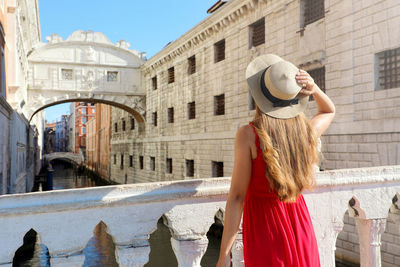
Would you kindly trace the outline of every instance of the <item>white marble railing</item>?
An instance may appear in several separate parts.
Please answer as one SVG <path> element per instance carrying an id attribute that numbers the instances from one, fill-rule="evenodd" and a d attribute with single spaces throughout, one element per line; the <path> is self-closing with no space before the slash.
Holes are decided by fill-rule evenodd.
<path id="1" fill-rule="evenodd" d="M 172 233 L 171 244 L 180 266 L 200 266 L 200 261 L 206 250 L 208 241 L 206 234 L 217 212 L 224 209 L 230 182 L 230 178 L 213 178 L 210 179 L 126 185 L 35 193 L 0 196 L 0 266 L 10 266 L 15 252 L 21 246 L 24 235 L 32 228 L 41 235 L 41 240 L 49 249 L 52 267 L 63 266 L 82 266 L 84 259 L 82 250 L 93 235 L 93 229 L 102 220 L 107 226 L 108 232 L 113 238 L 116 248 L 116 257 L 121 266 L 142 266 L 148 261 L 150 249 L 148 240 L 150 234 L 156 229 L 158 219 L 163 215 Z M 318 241 L 322 266 L 326 267 L 335 266 L 334 259 L 335 244 L 338 233 L 342 230 L 344 213 L 348 210 L 350 215 L 355 217 L 360 239 L 361 266 L 380 266 L 380 236 L 384 229 L 388 211 L 399 214 L 400 200 L 400 166 L 391 166 L 322 172 L 317 174 L 317 186 L 314 191 L 304 193 L 312 217 Z M 233 249 L 233 266 L 243 266 L 242 246 L 239 234 Z"/>

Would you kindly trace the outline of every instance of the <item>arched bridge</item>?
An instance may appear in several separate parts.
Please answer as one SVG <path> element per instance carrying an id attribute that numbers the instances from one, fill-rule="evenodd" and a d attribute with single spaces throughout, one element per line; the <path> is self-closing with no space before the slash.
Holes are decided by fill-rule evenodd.
<path id="1" fill-rule="evenodd" d="M 57 159 L 61 159 L 69 161 L 74 163 L 78 165 L 81 165 L 84 161 L 83 155 L 81 154 L 74 153 L 70 152 L 53 152 L 55 153 L 45 154 L 44 157 L 45 161 L 50 162 L 53 160 Z"/>

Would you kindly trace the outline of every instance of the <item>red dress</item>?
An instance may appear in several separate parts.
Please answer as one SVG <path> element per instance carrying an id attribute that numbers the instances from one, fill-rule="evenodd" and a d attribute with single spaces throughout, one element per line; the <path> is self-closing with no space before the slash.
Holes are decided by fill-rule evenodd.
<path id="1" fill-rule="evenodd" d="M 258 137 L 253 125 L 250 123 L 255 134 L 255 141 L 257 148 L 257 158 L 252 160 L 252 172 L 249 186 L 245 200 L 243 216 L 243 229 L 244 259 L 246 267 L 319 267 L 320 265 L 318 249 L 311 219 L 306 204 L 301 194 L 296 203 L 286 203 L 281 201 L 277 198 L 276 194 L 271 192 L 268 181 L 265 176 L 265 171 L 266 165 L 263 158 Z"/>

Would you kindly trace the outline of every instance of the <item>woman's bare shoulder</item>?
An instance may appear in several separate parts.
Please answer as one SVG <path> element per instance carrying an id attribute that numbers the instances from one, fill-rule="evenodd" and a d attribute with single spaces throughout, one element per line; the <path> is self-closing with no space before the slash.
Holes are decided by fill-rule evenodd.
<path id="1" fill-rule="evenodd" d="M 255 142 L 254 141 L 255 136 L 254 133 L 252 126 L 248 124 L 241 126 L 238 130 L 236 134 L 236 139 L 239 141 L 251 143 Z"/>

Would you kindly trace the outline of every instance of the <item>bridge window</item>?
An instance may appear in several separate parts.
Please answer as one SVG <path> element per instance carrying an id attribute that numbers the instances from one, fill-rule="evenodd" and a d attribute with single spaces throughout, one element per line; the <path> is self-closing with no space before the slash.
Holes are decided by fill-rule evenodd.
<path id="1" fill-rule="evenodd" d="M 224 94 L 220 94 L 222 95 L 214 96 L 214 115 L 224 115 L 225 113 L 225 99 Z"/>
<path id="2" fill-rule="evenodd" d="M 155 126 L 157 126 L 157 112 L 153 112 L 152 114 L 153 124 Z"/>
<path id="3" fill-rule="evenodd" d="M 175 79 L 174 71 L 174 67 L 172 67 L 168 69 L 168 83 L 173 83 Z"/>
<path id="4" fill-rule="evenodd" d="M 186 176 L 189 177 L 194 177 L 194 160 L 186 160 Z"/>
<path id="5" fill-rule="evenodd" d="M 139 165 L 140 169 L 143 169 L 144 167 L 144 157 L 143 156 L 139 156 Z"/>
<path id="6" fill-rule="evenodd" d="M 152 79 L 152 89 L 155 90 L 157 89 L 157 76 L 154 76 Z"/>
<path id="7" fill-rule="evenodd" d="M 151 171 L 155 171 L 155 157 L 150 157 L 150 169 Z"/>
<path id="8" fill-rule="evenodd" d="M 168 123 L 174 123 L 174 109 L 175 108 L 172 107 L 168 108 Z"/>
<path id="9" fill-rule="evenodd" d="M 223 162 L 220 162 L 212 161 L 212 177 L 223 177 L 224 173 L 223 175 L 223 164 L 224 166 Z"/>
<path id="10" fill-rule="evenodd" d="M 377 54 L 377 64 L 376 71 L 378 71 L 377 75 L 379 80 L 375 89 L 377 90 L 381 89 L 385 89 L 396 88 L 400 87 L 400 47 L 395 49 L 387 50 Z"/>
<path id="11" fill-rule="evenodd" d="M 114 82 L 118 80 L 118 72 L 116 71 L 107 71 L 107 81 L 110 82 Z"/>
<path id="12" fill-rule="evenodd" d="M 225 59 L 225 39 L 222 40 L 214 44 L 214 62 L 216 63 Z"/>
<path id="13" fill-rule="evenodd" d="M 249 40 L 250 38 L 249 48 L 258 46 L 265 43 L 265 22 L 264 18 L 263 18 L 250 25 L 249 30 Z"/>
<path id="14" fill-rule="evenodd" d="M 129 129 L 134 130 L 135 128 L 135 121 L 133 117 L 130 118 L 131 124 L 131 128 Z"/>
<path id="15" fill-rule="evenodd" d="M 117 132 L 118 132 L 118 124 L 116 123 L 114 123 L 114 131 Z"/>
<path id="16" fill-rule="evenodd" d="M 133 157 L 131 154 L 129 157 L 129 166 L 132 167 L 133 167 Z"/>
<path id="17" fill-rule="evenodd" d="M 62 80 L 73 80 L 73 70 L 71 69 L 61 69 L 62 76 Z"/>
<path id="18" fill-rule="evenodd" d="M 191 119 L 195 119 L 196 115 L 195 108 L 195 103 L 194 101 L 189 103 L 188 103 L 187 107 L 188 111 L 188 117 L 189 121 Z"/>
<path id="19" fill-rule="evenodd" d="M 125 120 L 122 120 L 122 131 L 125 131 L 126 129 L 126 125 Z"/>
<path id="20" fill-rule="evenodd" d="M 172 158 L 167 158 L 166 161 L 166 173 L 167 173 L 171 174 L 172 172 Z"/>
<path id="21" fill-rule="evenodd" d="M 188 71 L 189 75 L 194 74 L 196 71 L 196 62 L 195 55 L 191 56 L 193 57 L 188 58 Z"/>

